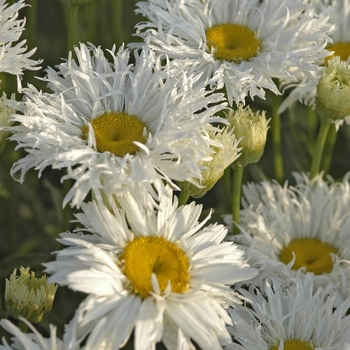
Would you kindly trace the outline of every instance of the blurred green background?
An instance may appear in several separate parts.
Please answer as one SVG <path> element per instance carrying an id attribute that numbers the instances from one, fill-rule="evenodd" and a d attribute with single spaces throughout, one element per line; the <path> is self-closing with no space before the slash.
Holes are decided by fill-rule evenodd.
<path id="1" fill-rule="evenodd" d="M 37 172 L 33 170 L 29 171 L 23 184 L 14 181 L 9 174 L 12 164 L 23 155 L 22 151 L 14 151 L 16 144 L 9 142 L 0 158 L 0 318 L 8 317 L 3 302 L 5 281 L 15 268 L 30 266 L 40 277 L 43 269 L 41 263 L 53 259 L 52 252 L 61 248 L 56 241 L 59 233 L 74 228 L 69 222 L 73 217 L 74 211 L 69 208 L 62 209 L 62 200 L 67 190 L 59 181 L 63 173 L 59 171 L 45 170 L 41 179 L 37 179 Z M 25 72 L 23 79 L 23 87 L 29 82 L 46 91 L 46 86 L 34 76 L 45 76 L 45 67 L 58 65 L 68 55 L 67 38 L 68 9 L 58 0 L 28 0 L 29 6 L 21 10 L 21 17 L 27 17 L 25 36 L 29 49 L 37 47 L 34 59 L 43 59 L 41 71 Z M 78 9 L 77 42 L 90 42 L 105 49 L 110 49 L 115 44 L 118 48 L 122 42 L 127 43 L 138 39 L 132 37 L 134 25 L 143 19 L 134 15 L 135 2 L 131 0 L 94 0 Z M 286 179 L 293 183 L 292 171 L 308 171 L 318 127 L 318 117 L 307 118 L 306 109 L 302 106 L 296 104 L 290 111 L 283 114 L 281 119 L 282 133 L 282 147 Z M 40 333 L 47 334 L 49 322 L 58 326 L 58 336 L 62 335 L 64 323 L 68 323 L 72 317 L 75 309 L 84 296 L 78 293 L 74 293 L 66 288 L 59 288 L 52 312 L 46 319 L 37 326 Z M 349 127 L 345 125 L 340 128 L 334 150 L 329 172 L 334 178 L 341 178 L 349 169 L 350 140 Z M 204 197 L 196 201 L 203 204 L 205 209 L 216 208 L 211 221 L 222 221 L 221 215 L 230 211 L 230 200 L 225 189 L 223 179 Z M 265 178 L 274 179 L 271 142 L 269 136 L 265 152 L 259 163 L 250 165 L 245 170 L 244 181 L 259 181 Z M 266 101 L 257 100 L 249 102 L 253 109 L 266 109 L 268 119 L 271 114 L 271 103 L 273 96 L 268 93 Z M 17 90 L 15 77 L 2 75 L 2 88 L 8 95 Z M 5 333 L 0 329 L 1 336 Z"/>

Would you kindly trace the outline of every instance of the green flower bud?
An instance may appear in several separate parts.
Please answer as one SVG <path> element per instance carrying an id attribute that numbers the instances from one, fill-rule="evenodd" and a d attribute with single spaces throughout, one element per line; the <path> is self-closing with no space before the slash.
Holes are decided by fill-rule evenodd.
<path id="1" fill-rule="evenodd" d="M 5 306 L 11 317 L 17 318 L 22 317 L 33 323 L 39 322 L 47 316 L 51 311 L 56 291 L 58 287 L 54 284 L 48 283 L 45 275 L 40 278 L 35 278 L 35 273 L 30 271 L 29 267 L 25 268 L 21 267 L 19 276 L 17 276 L 17 269 L 14 270 L 9 279 L 6 279 L 5 294 Z"/>
<path id="2" fill-rule="evenodd" d="M 235 163 L 235 165 L 244 167 L 249 164 L 258 162 L 263 154 L 266 143 L 269 119 L 268 121 L 265 116 L 265 111 L 253 112 L 249 106 L 245 107 L 243 105 L 239 105 L 237 111 L 230 110 L 227 116 L 227 119 L 233 129 L 236 136 L 240 140 L 239 144 L 242 148 L 241 155 Z"/>
<path id="3" fill-rule="evenodd" d="M 328 61 L 328 66 L 325 68 L 324 73 L 317 87 L 316 104 L 316 109 L 320 116 L 323 117 L 329 118 L 333 121 L 337 121 L 342 120 L 349 116 L 350 116 L 350 66 L 347 62 L 340 59 L 340 57 L 336 56 Z"/>
<path id="4" fill-rule="evenodd" d="M 224 129 L 209 132 L 208 137 L 209 137 L 212 151 L 211 159 L 207 161 L 202 161 L 201 164 L 203 166 L 202 179 L 199 184 L 185 181 L 180 183 L 180 187 L 194 198 L 199 198 L 203 196 L 214 186 L 224 173 L 224 170 L 238 158 L 240 149 L 238 147 L 238 141 L 232 130 L 230 132 L 227 127 Z"/>

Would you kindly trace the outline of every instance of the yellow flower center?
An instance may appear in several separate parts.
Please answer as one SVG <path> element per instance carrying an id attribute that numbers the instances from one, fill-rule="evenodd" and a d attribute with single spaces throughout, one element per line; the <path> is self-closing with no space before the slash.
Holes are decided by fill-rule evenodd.
<path id="1" fill-rule="evenodd" d="M 163 292 L 170 283 L 172 292 L 177 293 L 184 293 L 189 287 L 190 276 L 189 271 L 189 261 L 184 251 L 175 244 L 162 237 L 151 236 L 145 237 L 141 236 L 136 238 L 128 243 L 120 257 L 123 267 L 123 272 L 130 282 L 134 293 L 138 294 L 143 298 L 148 298 L 153 290 L 151 279 L 152 274 L 156 275 L 161 292 Z"/>
<path id="2" fill-rule="evenodd" d="M 302 267 L 305 267 L 307 272 L 312 272 L 316 275 L 318 275 L 331 272 L 333 268 L 333 263 L 331 253 L 337 254 L 337 250 L 331 245 L 314 238 L 299 238 L 301 239 L 296 239 L 290 242 L 289 245 L 283 248 L 280 254 L 280 260 L 287 265 L 293 258 L 293 252 L 295 255 L 295 262 L 292 268 L 293 270 L 297 270 Z"/>
<path id="3" fill-rule="evenodd" d="M 97 150 L 102 153 L 105 152 L 110 152 L 120 157 L 124 157 L 127 153 L 132 154 L 137 153 L 139 147 L 133 143 L 137 141 L 141 143 L 146 143 L 145 130 L 148 127 L 138 118 L 136 116 L 121 112 L 107 112 L 92 120 L 91 124 L 95 135 Z M 88 139 L 89 127 L 85 125 L 82 129 L 84 139 Z"/>
<path id="4" fill-rule="evenodd" d="M 336 42 L 338 43 L 331 44 L 327 46 L 327 50 L 332 51 L 334 51 L 334 53 L 326 58 L 325 60 L 326 62 L 335 56 L 339 56 L 341 60 L 346 61 L 350 56 L 350 42 Z"/>
<path id="5" fill-rule="evenodd" d="M 302 341 L 297 339 L 291 339 L 284 342 L 284 345 L 283 350 L 313 350 L 314 348 L 314 347 L 311 343 Z M 278 345 L 276 345 L 272 347 L 271 350 L 278 350 Z"/>
<path id="6" fill-rule="evenodd" d="M 257 39 L 254 32 L 248 26 L 235 24 L 228 24 L 222 24 L 211 27 L 206 30 L 206 37 L 208 46 L 211 50 L 212 46 L 216 49 L 215 54 L 215 58 L 238 63 L 248 60 L 249 58 L 254 57 L 259 53 L 261 46 L 261 41 Z"/>

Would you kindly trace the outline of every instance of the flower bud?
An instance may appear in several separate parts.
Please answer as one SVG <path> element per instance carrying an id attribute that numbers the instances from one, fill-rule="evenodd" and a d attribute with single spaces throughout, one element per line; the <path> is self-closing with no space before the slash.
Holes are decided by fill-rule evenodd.
<path id="1" fill-rule="evenodd" d="M 227 119 L 233 129 L 237 139 L 240 139 L 239 146 L 242 146 L 241 155 L 235 163 L 236 165 L 244 167 L 249 164 L 258 162 L 263 154 L 266 142 L 269 119 L 268 121 L 265 116 L 265 111 L 253 112 L 249 106 L 245 107 L 242 105 L 238 105 L 238 109 L 236 111 L 230 110 L 227 116 Z"/>
<path id="2" fill-rule="evenodd" d="M 196 184 L 186 181 L 179 184 L 181 188 L 195 198 L 199 198 L 203 196 L 214 186 L 224 173 L 224 170 L 238 158 L 240 149 L 238 147 L 238 141 L 232 130 L 230 132 L 228 128 L 215 130 L 208 133 L 210 140 L 211 148 L 213 152 L 211 156 L 211 160 L 200 162 L 203 167 L 201 184 Z"/>
<path id="3" fill-rule="evenodd" d="M 337 56 L 328 61 L 328 66 L 325 68 L 324 73 L 317 87 L 316 104 L 316 109 L 320 116 L 323 117 L 329 118 L 333 121 L 338 121 L 343 120 L 350 115 L 350 66 L 347 62 L 340 59 L 341 58 Z"/>
<path id="4" fill-rule="evenodd" d="M 9 279 L 6 279 L 5 294 L 5 306 L 11 317 L 17 318 L 22 317 L 33 323 L 39 322 L 47 316 L 51 311 L 55 295 L 57 289 L 57 285 L 48 282 L 45 275 L 40 278 L 35 278 L 35 273 L 30 271 L 29 267 L 25 268 L 21 267 L 19 276 L 17 276 L 17 269 L 14 270 Z"/>

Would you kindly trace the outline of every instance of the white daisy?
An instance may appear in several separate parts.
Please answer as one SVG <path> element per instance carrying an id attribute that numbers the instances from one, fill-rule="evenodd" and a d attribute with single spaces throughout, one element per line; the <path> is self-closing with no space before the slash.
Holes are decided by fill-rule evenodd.
<path id="1" fill-rule="evenodd" d="M 25 19 L 17 19 L 19 15 L 19 10 L 26 6 L 25 0 L 20 0 L 10 5 L 4 0 L 0 0 L 0 72 L 4 72 L 19 76 L 22 74 L 24 69 L 35 70 L 40 68 L 36 65 L 41 61 L 36 61 L 29 59 L 34 53 L 36 49 L 26 52 L 27 48 L 25 45 L 26 41 L 25 40 L 17 42 L 20 38 L 25 27 Z"/>
<path id="2" fill-rule="evenodd" d="M 337 302 L 337 296 L 330 293 L 329 288 L 320 288 L 314 293 L 313 280 L 310 275 L 304 280 L 297 280 L 293 289 L 286 288 L 282 282 L 273 278 L 271 286 L 268 282 L 265 287 L 260 290 L 252 288 L 248 291 L 240 290 L 249 303 L 249 307 L 238 305 L 231 313 L 233 324 L 231 331 L 238 344 L 229 345 L 225 350 L 241 350 L 245 349 L 254 350 L 344 350 L 350 339 L 350 316 L 346 314 L 350 306 L 350 299 L 338 306 Z"/>
<path id="3" fill-rule="evenodd" d="M 350 213 L 348 209 L 350 204 L 350 194 L 349 173 L 340 184 L 330 178 L 326 181 L 322 180 L 322 174 L 311 181 L 305 174 L 295 174 L 296 183 L 295 187 L 282 186 L 275 182 L 264 181 L 258 184 L 250 184 L 243 187 L 244 198 L 243 203 L 244 208 L 241 212 L 241 220 L 242 234 L 236 237 L 237 242 L 241 242 L 245 248 L 249 263 L 253 266 L 259 268 L 260 274 L 251 282 L 262 286 L 264 279 L 276 276 L 290 283 L 297 277 L 302 277 L 309 273 L 313 274 L 315 287 L 331 284 L 335 289 L 339 289 L 343 297 L 347 297 L 350 285 L 350 238 L 349 234 L 350 224 Z"/>
<path id="4" fill-rule="evenodd" d="M 13 134 L 11 139 L 18 142 L 18 148 L 24 148 L 28 154 L 13 166 L 12 175 L 22 181 L 28 169 L 33 168 L 39 170 L 39 176 L 46 167 L 50 166 L 55 169 L 67 169 L 67 175 L 61 180 L 72 179 L 76 181 L 64 200 L 64 204 L 70 201 L 72 206 L 79 206 L 91 189 L 97 197 L 100 189 L 112 195 L 127 188 L 143 198 L 148 191 L 156 198 L 162 196 L 163 182 L 181 181 L 201 178 L 201 167 L 198 162 L 209 158 L 212 152 L 208 139 L 203 137 L 211 127 L 209 123 L 221 120 L 213 115 L 225 107 L 223 94 L 213 94 L 200 85 L 192 86 L 199 77 L 186 75 L 182 69 L 172 69 L 169 62 L 162 70 L 159 62 L 151 51 L 145 50 L 135 56 L 136 62 L 134 66 L 130 62 L 129 51 L 121 47 L 117 53 L 114 48 L 109 52 L 111 63 L 100 48 L 82 45 L 74 50 L 78 58 L 78 63 L 69 55 L 68 61 L 59 65 L 56 71 L 48 67 L 46 80 L 53 93 L 44 93 L 31 86 L 25 90 L 26 101 L 19 108 L 23 114 L 14 115 L 11 121 L 21 123 L 9 129 Z"/>
<path id="5" fill-rule="evenodd" d="M 328 18 L 328 22 L 331 30 L 328 34 L 332 40 L 326 47 L 332 54 L 328 54 L 326 61 L 334 56 L 338 56 L 342 60 L 347 61 L 350 56 L 350 4 L 348 0 L 310 0 L 309 2 L 311 3 L 320 17 L 325 19 Z M 307 105 L 314 106 L 318 81 L 321 79 L 324 67 L 321 71 L 317 72 L 311 80 L 308 76 L 303 75 L 299 75 L 297 81 L 289 79 L 283 82 L 284 87 L 288 88 L 292 88 L 292 90 L 288 92 L 288 98 L 281 104 L 280 111 L 282 111 L 291 106 L 293 102 L 298 101 Z M 324 66 L 324 60 L 319 63 Z"/>
<path id="6" fill-rule="evenodd" d="M 50 279 L 61 285 L 68 285 L 71 289 L 89 294 L 88 298 L 78 307 L 74 321 L 78 339 L 89 333 L 86 344 L 86 350 L 96 349 L 102 344 L 113 349 L 117 349 L 125 344 L 134 329 L 135 337 L 134 345 L 136 350 L 154 349 L 155 343 L 162 341 L 171 348 L 180 349 L 191 349 L 191 338 L 203 349 L 221 349 L 221 345 L 231 341 L 225 325 L 230 320 L 225 308 L 240 301 L 230 286 L 236 283 L 253 277 L 257 273 L 242 260 L 243 252 L 230 242 L 223 242 L 227 232 L 224 226 L 215 224 L 203 227 L 208 219 L 198 223 L 202 207 L 193 203 L 177 208 L 178 201 L 176 197 L 172 201 L 170 193 L 163 197 L 159 205 L 159 213 L 143 209 L 136 199 L 127 193 L 119 198 L 119 210 L 115 205 L 109 209 L 102 205 L 94 202 L 82 206 L 84 212 L 77 215 L 79 221 L 91 235 L 69 233 L 62 233 L 60 242 L 70 247 L 57 253 L 57 260 L 46 264 L 46 271 L 53 274 Z"/>
<path id="7" fill-rule="evenodd" d="M 272 90 L 276 95 L 280 93 L 273 79 L 295 78 L 292 68 L 310 75 L 310 71 L 319 70 L 318 60 L 328 55 L 324 48 L 327 42 L 328 27 L 325 20 L 316 16 L 313 8 L 304 1 L 294 0 L 267 0 L 263 1 L 253 0 L 193 0 L 189 1 L 177 0 L 151 0 L 138 2 L 136 12 L 146 17 L 148 21 L 137 24 L 138 34 L 153 49 L 172 58 L 180 59 L 193 70 L 203 72 L 203 77 L 211 77 L 211 83 L 216 83 L 219 89 L 225 86 L 230 104 L 244 101 L 246 96 L 265 98 L 265 89 Z"/>

